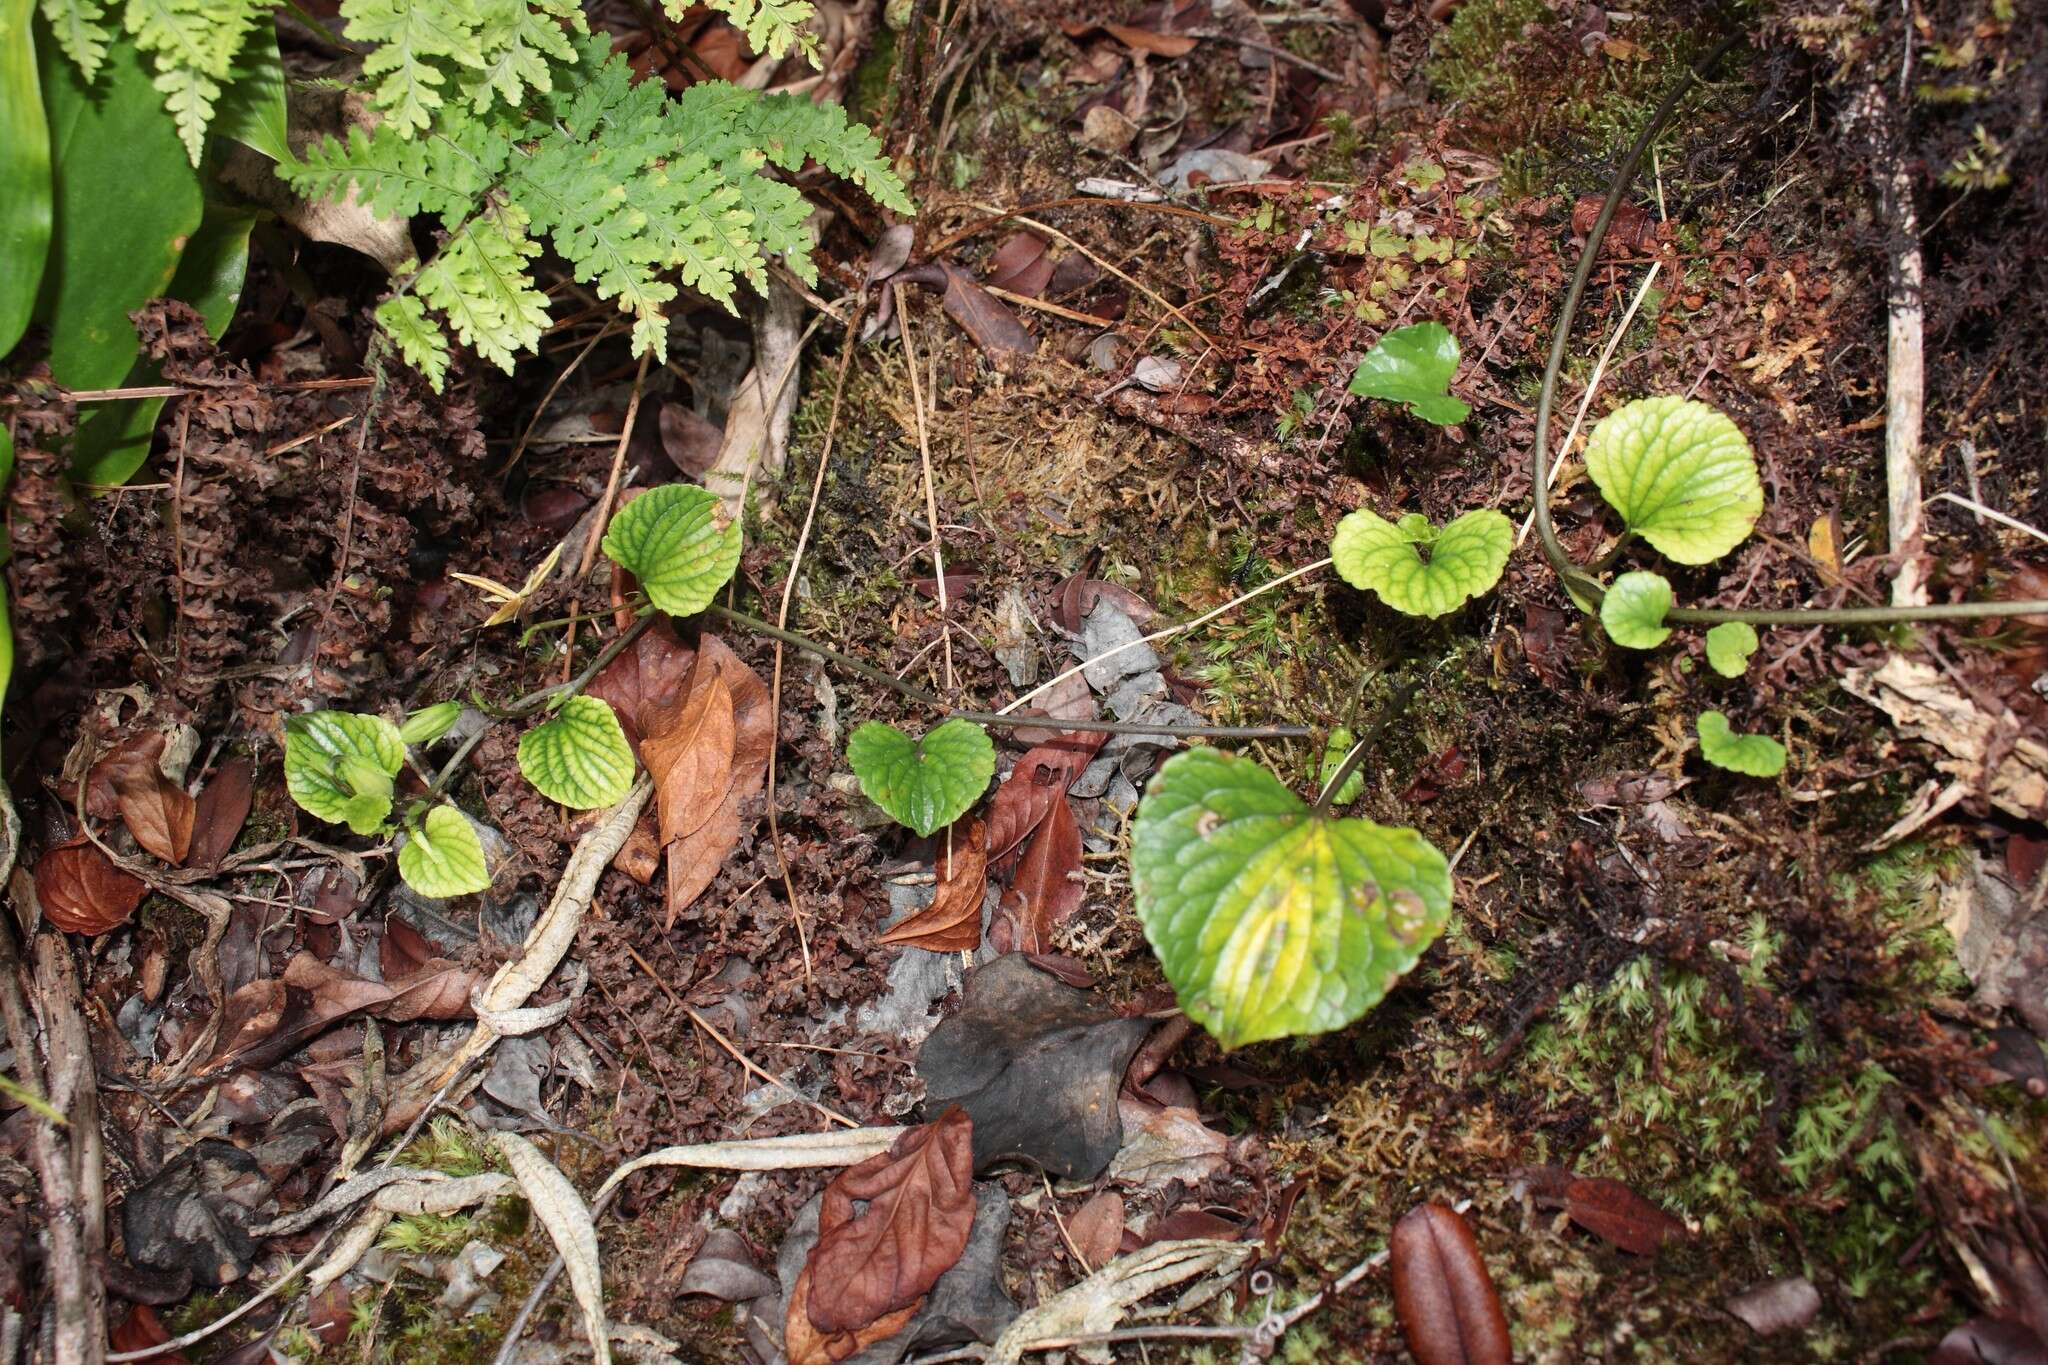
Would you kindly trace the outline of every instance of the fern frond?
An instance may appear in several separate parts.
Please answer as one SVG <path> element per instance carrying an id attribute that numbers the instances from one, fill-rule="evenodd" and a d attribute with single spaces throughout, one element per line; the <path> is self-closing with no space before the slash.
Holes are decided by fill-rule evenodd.
<path id="1" fill-rule="evenodd" d="M 508 106 L 517 106 L 529 92 L 547 93 L 552 87 L 552 66 L 571 62 L 576 54 L 563 23 L 579 34 L 589 31 L 581 8 L 570 0 L 536 0 L 533 6 L 522 0 L 475 0 L 480 20 L 478 31 L 480 64 L 473 73 L 464 73 L 461 83 L 474 113 L 485 114 L 498 97 Z"/>
<path id="2" fill-rule="evenodd" d="M 373 82 L 372 103 L 384 112 L 395 133 L 404 138 L 426 129 L 444 102 L 443 88 L 450 82 L 450 64 L 481 66 L 478 30 L 481 20 L 473 0 L 344 0 L 340 7 L 350 40 L 376 45 L 365 60 L 363 75 Z"/>
<path id="3" fill-rule="evenodd" d="M 760 149 L 775 165 L 789 171 L 799 170 L 807 160 L 814 160 L 835 174 L 852 180 L 882 204 L 905 214 L 914 213 L 914 206 L 884 155 L 879 140 L 865 127 L 849 122 L 843 106 L 816 103 L 796 94 L 762 95 L 738 108 L 735 133 L 749 146 Z"/>
<path id="4" fill-rule="evenodd" d="M 800 49 L 816 65 L 817 47 L 815 36 L 802 27 L 815 13 L 810 0 L 705 0 L 709 7 L 726 15 L 734 27 L 743 33 L 754 51 L 778 59 L 794 49 Z M 684 0 L 665 0 L 665 8 L 671 18 L 681 23 L 692 6 Z"/>
<path id="5" fill-rule="evenodd" d="M 352 184 L 360 198 L 377 214 L 401 216 L 431 211 L 452 228 L 473 211 L 480 197 L 503 173 L 513 145 L 504 126 L 475 120 L 455 120 L 450 131 L 413 139 L 402 138 L 388 121 L 367 135 L 360 127 L 351 129 L 346 142 L 331 137 L 307 147 L 302 160 L 280 166 L 279 172 L 297 192 L 309 200 L 341 197 Z"/>
<path id="6" fill-rule="evenodd" d="M 128 0 L 123 23 L 157 71 L 152 83 L 163 94 L 193 166 L 199 165 L 207 127 L 221 90 L 260 10 L 251 0 Z"/>
<path id="7" fill-rule="evenodd" d="M 442 390 L 449 361 L 449 345 L 445 334 L 427 313 L 425 305 L 413 294 L 404 292 L 386 300 L 374 311 L 379 328 L 398 346 L 405 361 L 423 374 L 437 394 Z"/>
<path id="8" fill-rule="evenodd" d="M 59 47 L 79 68 L 83 79 L 90 85 L 104 60 L 112 32 L 108 25 L 104 6 L 97 0 L 41 0 L 40 11 L 51 30 Z"/>
<path id="9" fill-rule="evenodd" d="M 471 220 L 451 238 L 414 280 L 414 291 L 429 305 L 445 313 L 459 340 L 509 373 L 519 352 L 536 347 L 547 321 L 547 297 L 534 287 L 527 262 L 542 249 L 526 235 L 527 214 L 516 205 L 504 203 Z"/>

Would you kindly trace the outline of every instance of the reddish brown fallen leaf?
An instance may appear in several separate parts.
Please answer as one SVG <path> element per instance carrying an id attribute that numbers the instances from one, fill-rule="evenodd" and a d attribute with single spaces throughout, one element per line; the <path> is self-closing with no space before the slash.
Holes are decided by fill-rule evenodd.
<path id="1" fill-rule="evenodd" d="M 1429 1202 L 1413 1209 L 1396 1224 L 1390 1243 L 1391 1276 L 1397 1315 L 1411 1350 L 1420 1365 L 1507 1365 L 1511 1357 L 1508 1330 L 1504 1314 L 1468 1224 L 1458 1213 L 1443 1205 Z"/>
<path id="2" fill-rule="evenodd" d="M 728 855 L 746 832 L 740 809 L 763 789 L 773 737 L 767 685 L 718 638 L 708 633 L 700 637 L 700 655 L 711 657 L 733 700 L 734 740 L 730 783 L 721 806 L 697 830 L 667 846 L 668 878 L 665 912 L 669 926 L 711 884 Z"/>
<path id="3" fill-rule="evenodd" d="M 1194 49 L 1198 40 L 1190 35 L 1162 32 L 1130 25 L 1084 21 L 1062 24 L 1062 29 L 1071 37 L 1081 37 L 1098 30 L 1109 34 L 1132 50 L 1171 59 L 1183 56 Z"/>
<path id="4" fill-rule="evenodd" d="M 124 1320 L 109 1333 L 109 1344 L 115 1352 L 135 1352 L 164 1344 L 171 1340 L 171 1335 L 152 1307 L 136 1303 Z M 186 1365 L 187 1357 L 177 1352 L 163 1352 L 141 1358 L 148 1365 Z"/>
<path id="5" fill-rule="evenodd" d="M 966 816 L 940 835 L 936 893 L 931 905 L 879 936 L 878 942 L 926 949 L 934 952 L 973 951 L 981 942 L 981 912 L 987 885 L 985 827 L 978 817 Z"/>
<path id="6" fill-rule="evenodd" d="M 991 872 L 1001 873 L 1016 860 L 1024 841 L 1036 831 L 1101 748 L 1106 736 L 1099 732 L 1074 732 L 1028 751 L 997 790 L 991 804 L 988 825 L 988 843 Z"/>
<path id="7" fill-rule="evenodd" d="M 38 859 L 32 872 L 45 918 L 62 931 L 90 935 L 103 934 L 125 922 L 133 914 L 147 891 L 146 883 L 117 867 L 98 847 L 82 838 L 48 850 Z"/>
<path id="8" fill-rule="evenodd" d="M 1411 804 L 1425 803 L 1436 799 L 1443 790 L 1463 778 L 1470 765 L 1458 745 L 1453 744 L 1446 749 L 1429 757 L 1419 769 L 1411 783 L 1404 791 L 1401 800 Z"/>
<path id="9" fill-rule="evenodd" d="M 1619 1181 L 1601 1177 L 1584 1177 L 1573 1180 L 1564 1191 L 1565 1210 L 1573 1221 L 1622 1250 L 1645 1256 L 1654 1254 L 1667 1242 L 1685 1236 L 1684 1225 Z"/>
<path id="10" fill-rule="evenodd" d="M 1080 989 L 1090 988 L 1096 983 L 1092 973 L 1085 964 L 1071 957 L 1060 954 L 1050 954 L 1027 952 L 1023 955 L 1032 966 L 1054 977 L 1065 984 Z"/>
<path id="11" fill-rule="evenodd" d="M 1961 1324 L 1946 1334 L 1930 1359 L 1930 1365 L 2041 1365 L 2048 1360 L 2048 1345 L 2028 1326 L 2011 1320 L 1980 1318 Z"/>
<path id="12" fill-rule="evenodd" d="M 648 710 L 679 693 L 694 663 L 694 651 L 678 641 L 670 624 L 665 620 L 642 633 L 633 646 L 618 657 L 594 678 L 585 691 L 613 705 L 629 742 L 639 747 Z"/>
<path id="13" fill-rule="evenodd" d="M 720 675 L 718 660 L 709 650 L 700 652 L 682 691 L 668 702 L 649 707 L 643 712 L 640 756 L 654 782 L 661 843 L 667 845 L 696 831 L 722 806 L 732 779 L 735 737 L 733 700 L 730 688 Z"/>
<path id="14" fill-rule="evenodd" d="M 613 858 L 612 866 L 644 887 L 651 884 L 654 875 L 661 865 L 662 851 L 657 830 L 657 815 L 650 810 L 643 812 L 621 849 Z"/>
<path id="15" fill-rule="evenodd" d="M 806 1263 L 812 1286 L 807 1316 L 812 1326 L 825 1335 L 853 1332 L 917 1302 L 958 1259 L 967 1245 L 976 1206 L 972 1189 L 972 1124 L 965 1110 L 955 1105 L 930 1123 L 905 1131 L 888 1150 L 842 1172 L 825 1189 L 819 1215 L 819 1238 Z M 864 1211 L 855 1213 L 856 1201 L 867 1203 Z"/>
<path id="16" fill-rule="evenodd" d="M 1005 892 L 989 932 L 997 951 L 1043 952 L 1050 946 L 1052 929 L 1081 907 L 1086 891 L 1078 879 L 1081 868 L 1082 838 L 1069 801 L 1062 797 L 1053 803 L 1047 817 L 1023 854 L 1010 888 Z"/>
<path id="17" fill-rule="evenodd" d="M 791 1365 L 835 1365 L 877 1342 L 884 1341 L 903 1330 L 924 1304 L 923 1296 L 904 1308 L 885 1315 L 853 1331 L 838 1333 L 823 1333 L 814 1326 L 809 1314 L 812 1271 L 807 1265 L 793 1287 L 785 1323 L 785 1353 Z"/>
<path id="18" fill-rule="evenodd" d="M 1036 338 L 1025 328 L 1014 311 L 991 294 L 963 270 L 950 264 L 928 262 L 899 271 L 892 279 L 930 289 L 943 289 L 942 303 L 947 314 L 986 352 L 997 361 L 1031 355 L 1036 349 Z"/>
<path id="19" fill-rule="evenodd" d="M 992 254 L 984 273 L 988 286 L 1028 297 L 1040 297 L 1053 275 L 1054 264 L 1049 255 L 1047 240 L 1028 230 L 1019 230 L 1005 239 Z"/>
<path id="20" fill-rule="evenodd" d="M 128 768 L 115 777 L 115 787 L 122 819 L 139 846 L 152 855 L 175 865 L 183 863 L 189 854 L 195 819 L 195 799 L 152 767 L 147 772 Z"/>
<path id="21" fill-rule="evenodd" d="M 1103 1190 L 1090 1197 L 1067 1222 L 1067 1231 L 1087 1270 L 1098 1269 L 1116 1256 L 1121 1248 L 1124 1233 L 1125 1203 L 1122 1195 L 1113 1190 Z"/>
<path id="22" fill-rule="evenodd" d="M 252 808 L 254 764 L 247 756 L 238 756 L 222 765 L 206 783 L 196 801 L 188 860 L 191 866 L 203 870 L 214 868 L 231 852 Z"/>
<path id="23" fill-rule="evenodd" d="M 1140 1244 L 1147 1245 L 1159 1242 L 1183 1240 L 1208 1240 L 1237 1241 L 1246 1230 L 1243 1224 L 1199 1208 L 1188 1207 L 1177 1209 L 1153 1221 L 1146 1229 Z"/>
<path id="24" fill-rule="evenodd" d="M 689 406 L 672 402 L 664 404 L 658 416 L 658 428 L 664 452 L 686 479 L 698 479 L 714 465 L 724 436 L 723 428 L 700 416 Z"/>
<path id="25" fill-rule="evenodd" d="M 1096 714 L 1095 694 L 1078 671 L 1053 682 L 1040 699 L 1022 711 L 1019 715 L 1047 718 L 1051 721 L 1093 719 Z M 1012 731 L 1011 738 L 1019 744 L 1035 747 L 1053 743 L 1064 738 L 1101 733 L 1064 730 L 1054 723 L 1044 726 L 1019 726 Z M 1099 746 L 1100 740 L 1090 741 Z"/>
<path id="26" fill-rule="evenodd" d="M 1123 586 L 1078 573 L 1065 580 L 1059 591 L 1056 620 L 1070 634 L 1080 634 L 1086 619 L 1100 600 L 1106 598 L 1141 629 L 1157 618 L 1157 611 L 1143 597 Z"/>

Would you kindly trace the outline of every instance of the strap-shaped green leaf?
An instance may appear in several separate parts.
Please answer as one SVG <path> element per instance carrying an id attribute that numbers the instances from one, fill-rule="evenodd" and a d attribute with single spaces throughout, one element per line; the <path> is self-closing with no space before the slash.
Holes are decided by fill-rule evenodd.
<path id="1" fill-rule="evenodd" d="M 1696 724 L 1701 754 L 1709 763 L 1726 770 L 1760 778 L 1774 778 L 1784 771 L 1787 758 L 1785 747 L 1770 736 L 1758 734 L 1738 734 L 1733 731 L 1726 716 L 1717 710 L 1702 712 Z"/>
<path id="2" fill-rule="evenodd" d="M 1613 642 L 1626 648 L 1642 650 L 1654 649 L 1670 637 L 1671 629 L 1663 623 L 1674 602 L 1673 588 L 1664 577 L 1653 572 L 1633 571 L 1619 576 L 1603 597 L 1600 607 L 1601 621 Z"/>
<path id="3" fill-rule="evenodd" d="M 1153 779 L 1138 812 L 1130 856 L 1137 908 L 1145 933 L 1184 1010 L 1227 1047 L 1344 1027 L 1373 1008 L 1447 924 L 1453 884 L 1443 854 L 1414 830 L 1361 820 L 1320 818 L 1258 763 L 1199 746 L 1174 756 Z"/>
<path id="4" fill-rule="evenodd" d="M 1747 670 L 1749 658 L 1759 646 L 1758 634 L 1748 622 L 1722 622 L 1709 629 L 1705 637 L 1706 653 L 1710 666 L 1723 677 L 1734 678 L 1742 676 Z"/>
<path id="5" fill-rule="evenodd" d="M 284 723 L 285 741 L 284 767 L 289 795 L 302 808 L 322 821 L 345 825 L 354 833 L 365 836 L 378 830 L 391 810 L 394 781 L 404 762 L 404 746 L 397 728 L 381 716 L 335 711 L 317 711 L 288 718 Z"/>
<path id="6" fill-rule="evenodd" d="M 1328 737 L 1317 777 L 1318 791 L 1325 789 L 1341 767 L 1356 741 L 1356 737 L 1350 728 L 1340 726 L 1333 729 Z M 1332 806 L 1346 806 L 1357 800 L 1363 791 L 1364 777 L 1362 768 L 1354 768 L 1346 777 L 1340 788 L 1330 796 Z"/>
<path id="7" fill-rule="evenodd" d="M 726 526 L 718 497 L 696 485 L 672 484 L 652 489 L 623 508 L 613 519 L 601 545 L 607 555 L 637 578 L 653 605 L 674 616 L 691 616 L 706 607 L 735 571 L 740 556 L 742 531 L 737 521 Z"/>
<path id="8" fill-rule="evenodd" d="M 463 703 L 450 700 L 424 707 L 409 714 L 399 728 L 400 737 L 407 745 L 429 745 L 446 733 L 460 716 Z"/>
<path id="9" fill-rule="evenodd" d="M 972 722 L 954 718 L 937 726 L 916 742 L 892 726 L 873 721 L 860 725 L 849 738 L 848 757 L 864 793 L 892 818 L 925 836 L 953 822 L 981 798 L 994 774 L 995 749 L 985 730 Z"/>
<path id="10" fill-rule="evenodd" d="M 1682 564 L 1704 564 L 1721 557 L 1747 537 L 1762 511 L 1762 489 L 1750 444 L 1731 420 L 1706 403 L 1669 395 L 1634 400 L 1610 413 L 1595 426 L 1587 446 L 1586 469 L 1607 502 L 1621 514 L 1629 528 L 1667 557 Z"/>
<path id="11" fill-rule="evenodd" d="M 527 780 L 547 798 L 574 809 L 594 809 L 617 804 L 630 791 L 636 759 L 612 707 L 602 699 L 580 695 L 571 697 L 552 718 L 525 734 L 518 747 L 518 763 Z"/>
<path id="12" fill-rule="evenodd" d="M 1513 529 L 1505 516 L 1490 508 L 1465 512 L 1438 531 L 1419 513 L 1409 513 L 1393 524 L 1362 507 L 1340 521 L 1330 549 L 1339 573 L 1353 586 L 1376 593 L 1386 604 L 1407 614 L 1434 617 L 1449 613 L 1497 584 L 1513 546 Z"/>
<path id="13" fill-rule="evenodd" d="M 409 888 L 423 896 L 440 899 L 482 891 L 491 884 L 482 844 L 469 819 L 453 806 L 445 804 L 429 809 L 419 827 L 410 831 L 398 854 L 399 873 Z"/>
<path id="14" fill-rule="evenodd" d="M 1469 405 L 1449 395 L 1448 386 L 1458 367 L 1461 351 L 1455 336 L 1441 323 L 1425 322 L 1394 329 L 1381 337 L 1356 368 L 1348 389 L 1356 395 L 1406 403 L 1420 418 L 1440 426 L 1462 422 L 1470 413 Z"/>

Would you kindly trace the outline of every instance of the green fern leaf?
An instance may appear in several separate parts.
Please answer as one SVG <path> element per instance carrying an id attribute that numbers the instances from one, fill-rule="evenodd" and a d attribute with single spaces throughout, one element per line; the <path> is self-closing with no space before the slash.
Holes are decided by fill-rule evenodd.
<path id="1" fill-rule="evenodd" d="M 341 197 L 352 186 L 365 204 L 378 215 L 407 216 L 422 212 L 436 213 L 452 228 L 473 211 L 481 195 L 503 171 L 512 146 L 503 129 L 461 121 L 452 133 L 416 138 L 402 137 L 390 121 L 371 133 L 351 128 L 346 143 L 332 137 L 308 147 L 301 161 L 279 167 L 294 190 L 310 200 Z"/>
<path id="2" fill-rule="evenodd" d="M 576 52 L 561 24 L 566 20 L 578 33 L 588 31 L 581 9 L 562 0 L 538 0 L 538 11 L 523 0 L 476 0 L 479 16 L 479 43 L 482 62 L 474 74 L 465 75 L 461 83 L 474 113 L 486 114 L 499 96 L 508 105 L 517 105 L 531 91 L 546 93 L 552 88 L 552 65 L 572 63 Z"/>
<path id="3" fill-rule="evenodd" d="M 90 85 L 105 58 L 108 44 L 112 37 L 104 6 L 97 0 L 41 0 L 40 10 L 62 52 L 77 65 L 85 81 Z"/>
<path id="4" fill-rule="evenodd" d="M 807 160 L 814 160 L 834 173 L 852 180 L 885 206 L 905 214 L 914 213 L 914 205 L 885 158 L 879 140 L 866 128 L 850 122 L 842 105 L 817 104 L 799 95 L 763 95 L 745 105 L 738 128 L 747 145 L 759 148 L 774 164 L 788 171 L 798 171 Z"/>
<path id="5" fill-rule="evenodd" d="M 375 316 L 379 326 L 399 348 L 404 360 L 425 375 L 436 394 L 442 391 L 449 362 L 449 346 L 444 331 L 431 319 L 419 297 L 409 293 L 394 296 L 378 306 Z"/>
<path id="6" fill-rule="evenodd" d="M 259 11 L 247 0 L 128 0 L 123 23 L 157 72 L 152 84 L 164 95 L 192 164 L 198 166 L 215 104 Z"/>
<path id="7" fill-rule="evenodd" d="M 754 50 L 767 56 L 779 58 L 793 49 L 800 49 L 816 61 L 816 38 L 801 27 L 815 12 L 808 0 L 707 0 L 709 7 L 725 14 L 736 29 L 743 33 Z M 672 19 L 681 23 L 691 6 L 678 0 L 665 0 L 664 7 Z"/>
<path id="8" fill-rule="evenodd" d="M 386 114 L 391 128 L 403 138 L 425 130 L 444 103 L 443 89 L 449 82 L 448 62 L 476 67 L 481 65 L 480 17 L 472 0 L 344 0 L 340 7 L 350 40 L 374 45 L 364 64 L 363 75 L 373 83 L 372 103 Z"/>
<path id="9" fill-rule="evenodd" d="M 452 237 L 415 279 L 414 291 L 429 305 L 444 312 L 460 340 L 509 373 L 519 352 L 536 346 L 547 321 L 547 297 L 534 288 L 527 262 L 542 249 L 526 235 L 527 214 L 515 205 L 503 205 L 474 219 Z"/>

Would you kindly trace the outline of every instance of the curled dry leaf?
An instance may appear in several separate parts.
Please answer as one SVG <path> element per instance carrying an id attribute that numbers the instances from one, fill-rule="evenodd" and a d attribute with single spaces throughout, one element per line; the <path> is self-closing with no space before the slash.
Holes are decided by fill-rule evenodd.
<path id="1" fill-rule="evenodd" d="M 698 830 L 718 809 L 731 782 L 735 739 L 733 697 L 709 651 L 700 651 L 682 692 L 668 702 L 656 704 L 645 714 L 640 754 L 654 780 L 660 838 L 664 846 Z"/>
<path id="2" fill-rule="evenodd" d="M 46 851 L 35 864 L 33 873 L 37 894 L 45 916 L 56 927 L 66 932 L 94 935 L 103 934 L 125 922 L 135 912 L 147 890 L 146 883 L 117 867 L 98 847 L 81 838 Z"/>
<path id="3" fill-rule="evenodd" d="M 1029 297 L 1037 297 L 1043 293 L 1054 272 L 1054 264 L 1049 255 L 1047 240 L 1028 230 L 1019 230 L 1004 240 L 990 257 L 985 274 L 989 286 Z"/>
<path id="4" fill-rule="evenodd" d="M 1668 1242 L 1685 1236 L 1684 1225 L 1619 1181 L 1601 1177 L 1584 1177 L 1572 1180 L 1563 1193 L 1565 1209 L 1572 1220 L 1622 1250 L 1648 1257 Z"/>
<path id="5" fill-rule="evenodd" d="M 561 1257 L 584 1318 L 586 1333 L 598 1365 L 610 1365 L 609 1337 L 604 1309 L 597 1237 L 589 1211 L 566 1176 L 521 1135 L 501 1132 L 492 1140 L 527 1197 L 533 1212 L 546 1228 Z"/>
<path id="6" fill-rule="evenodd" d="M 1813 1322 L 1821 1307 L 1821 1298 L 1815 1287 L 1802 1275 L 1768 1282 L 1729 1299 L 1725 1305 L 1728 1311 L 1760 1336 L 1770 1336 L 1783 1331 L 1803 1329 Z"/>
<path id="7" fill-rule="evenodd" d="M 981 941 L 981 911 L 987 883 L 987 855 L 985 826 L 979 818 L 969 815 L 940 834 L 937 867 L 937 890 L 931 905 L 881 935 L 877 942 L 928 949 L 935 952 L 974 951 Z"/>
<path id="8" fill-rule="evenodd" d="M 1457 1212 L 1441 1204 L 1429 1203 L 1415 1207 L 1396 1224 L 1390 1243 L 1391 1274 L 1396 1310 L 1408 1344 L 1420 1365 L 1506 1365 L 1511 1358 L 1508 1330 L 1504 1314 L 1468 1224 Z"/>
<path id="9" fill-rule="evenodd" d="M 669 925 L 705 891 L 746 831 L 740 808 L 761 792 L 774 739 L 768 686 L 715 635 L 701 636 L 700 655 L 712 658 L 733 702 L 734 744 L 729 784 L 719 808 L 697 829 L 667 846 L 668 872 L 666 911 Z"/>
<path id="10" fill-rule="evenodd" d="M 877 1342 L 886 1341 L 906 1328 L 924 1305 L 923 1297 L 904 1307 L 847 1332 L 823 1332 L 814 1325 L 809 1311 L 813 1277 L 810 1267 L 805 1266 L 792 1289 L 785 1324 L 785 1353 L 791 1365 L 829 1365 L 847 1359 Z"/>
<path id="11" fill-rule="evenodd" d="M 1031 355 L 1036 350 L 1036 338 L 1025 328 L 1014 311 L 980 285 L 961 268 L 948 264 L 930 262 L 904 269 L 892 278 L 929 289 L 942 289 L 944 310 L 991 357 L 997 361 Z"/>
<path id="12" fill-rule="evenodd" d="M 914 1305 L 959 1258 L 971 1233 L 975 1204 L 972 1188 L 972 1125 L 965 1110 L 954 1105 L 933 1122 L 903 1132 L 888 1151 L 844 1171 L 825 1189 L 819 1217 L 820 1236 L 804 1268 L 810 1282 L 807 1320 L 821 1335 L 856 1332 L 882 1317 Z M 856 1202 L 866 1203 L 866 1210 L 856 1213 Z"/>
<path id="13" fill-rule="evenodd" d="M 1089 765 L 1107 737 L 1100 732 L 1068 734 L 1032 749 L 1019 761 L 1008 778 L 998 786 L 990 808 L 987 836 L 991 871 L 1005 871 L 1017 857 L 1026 839 L 1041 826 L 1056 804 L 1061 804 L 1069 787 Z"/>

